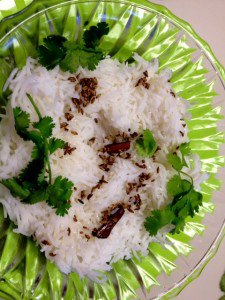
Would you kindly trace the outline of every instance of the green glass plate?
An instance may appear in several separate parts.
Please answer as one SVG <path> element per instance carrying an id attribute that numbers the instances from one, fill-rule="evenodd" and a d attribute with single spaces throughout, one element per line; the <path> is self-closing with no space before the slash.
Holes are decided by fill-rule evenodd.
<path id="1" fill-rule="evenodd" d="M 145 298 L 150 299 L 168 299 L 173 297 L 188 283 L 196 277 L 207 262 L 214 254 L 224 232 L 224 206 L 220 194 L 214 192 L 221 187 L 221 182 L 216 175 L 224 165 L 224 157 L 219 150 L 224 143 L 224 104 L 225 90 L 224 86 L 225 72 L 206 43 L 200 39 L 189 25 L 176 17 L 164 7 L 142 1 L 69 1 L 51 0 L 41 1 L 37 0 L 20 12 L 3 20 L 0 25 L 0 108 L 3 113 L 7 95 L 2 90 L 8 76 L 14 67 L 22 68 L 28 56 L 36 57 L 36 48 L 48 34 L 62 34 L 70 40 L 80 40 L 83 29 L 100 21 L 107 21 L 111 32 L 101 40 L 100 48 L 121 61 L 128 60 L 135 51 L 148 61 L 158 57 L 160 70 L 168 68 L 173 71 L 171 82 L 176 93 L 193 104 L 190 109 L 192 117 L 188 124 L 190 131 L 189 135 L 193 152 L 199 154 L 202 164 L 202 171 L 210 173 L 209 179 L 201 186 L 204 197 L 202 210 L 193 218 L 189 218 L 183 232 L 178 235 L 167 235 L 167 244 L 163 247 L 156 243 L 150 243 L 148 257 L 134 258 L 128 261 L 119 261 L 113 265 L 113 270 L 106 274 L 108 280 L 103 284 L 96 284 L 85 278 L 81 279 L 75 272 L 68 276 L 61 273 L 56 266 L 47 260 L 32 240 L 14 232 L 14 225 L 4 217 L 2 208 L 0 212 L 0 297 L 4 299 L 81 299 L 120 299 L 125 300 Z M 30 2 L 17 0 L 17 9 L 21 9 Z M 8 12 L 2 12 L 0 18 L 6 16 Z M 207 228 L 203 237 L 201 236 L 206 226 Z"/>

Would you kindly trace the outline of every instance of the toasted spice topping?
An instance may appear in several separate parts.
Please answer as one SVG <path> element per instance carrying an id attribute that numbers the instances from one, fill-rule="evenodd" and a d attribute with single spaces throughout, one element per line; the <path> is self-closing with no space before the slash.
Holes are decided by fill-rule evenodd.
<path id="1" fill-rule="evenodd" d="M 64 129 L 66 131 L 70 130 L 68 129 L 68 125 L 69 125 L 67 122 L 64 122 L 60 123 L 60 128 Z"/>
<path id="2" fill-rule="evenodd" d="M 51 252 L 50 251 L 49 256 L 53 257 L 57 255 L 55 254 Z"/>
<path id="3" fill-rule="evenodd" d="M 185 122 L 184 124 L 181 125 L 185 128 L 186 126 Z"/>
<path id="4" fill-rule="evenodd" d="M 135 163 L 135 165 L 139 167 L 139 168 L 146 169 L 148 167 L 144 164 Z"/>
<path id="5" fill-rule="evenodd" d="M 75 135 L 79 135 L 78 134 L 76 131 L 72 130 L 71 129 L 71 134 Z"/>
<path id="6" fill-rule="evenodd" d="M 72 147 L 68 145 L 70 144 L 66 143 L 64 147 L 64 155 L 68 155 L 66 154 L 71 155 L 72 153 L 76 148 L 77 147 Z"/>
<path id="7" fill-rule="evenodd" d="M 170 93 L 175 99 L 175 93 L 171 90 L 170 89 Z"/>
<path id="8" fill-rule="evenodd" d="M 40 242 L 44 245 L 51 245 L 50 242 L 46 241 L 48 240 L 44 240 Z"/>
<path id="9" fill-rule="evenodd" d="M 150 85 L 147 81 L 148 74 L 147 70 L 143 72 L 144 77 L 141 77 L 137 82 L 135 86 L 136 87 L 140 85 L 142 85 L 144 88 L 149 89 Z"/>
<path id="10" fill-rule="evenodd" d="M 71 82 L 75 82 L 76 80 L 76 78 L 74 77 L 70 77 L 67 79 Z"/>
<path id="11" fill-rule="evenodd" d="M 72 113 L 68 112 L 66 112 L 65 115 L 65 117 L 67 121 L 71 121 L 74 117 L 74 115 Z"/>
<path id="12" fill-rule="evenodd" d="M 98 123 L 98 119 L 96 118 L 94 118 L 95 123 Z"/>
<path id="13" fill-rule="evenodd" d="M 70 236 L 71 232 L 71 231 L 70 227 L 67 228 L 68 236 Z"/>
<path id="14" fill-rule="evenodd" d="M 94 136 L 93 138 L 89 139 L 89 142 L 94 143 L 96 139 Z"/>
<path id="15" fill-rule="evenodd" d="M 84 204 L 84 202 L 80 199 L 78 199 L 79 203 Z"/>
<path id="16" fill-rule="evenodd" d="M 130 134 L 131 139 L 132 138 L 136 138 L 138 135 L 138 133 L 136 132 L 134 132 Z"/>
<path id="17" fill-rule="evenodd" d="M 181 131 L 179 131 L 182 137 L 184 136 L 184 133 Z"/>
<path id="18" fill-rule="evenodd" d="M 115 226 L 122 217 L 125 211 L 123 206 L 122 205 L 118 205 L 111 213 L 108 217 L 108 219 L 106 223 L 100 226 L 99 230 L 95 228 L 92 232 L 92 235 L 98 238 L 104 239 L 108 237 Z"/>
<path id="19" fill-rule="evenodd" d="M 84 199 L 86 194 L 84 190 L 82 190 L 81 193 L 81 199 Z"/>
<path id="20" fill-rule="evenodd" d="M 125 141 L 125 142 L 109 144 L 105 146 L 105 149 L 108 154 L 113 154 L 117 153 L 124 152 L 130 149 L 130 141 Z"/>
<path id="21" fill-rule="evenodd" d="M 157 171 L 158 174 L 159 172 L 159 167 L 158 165 L 156 172 Z"/>
<path id="22" fill-rule="evenodd" d="M 89 195 L 88 193 L 87 199 L 90 200 L 93 195 L 91 192 Z"/>
<path id="23" fill-rule="evenodd" d="M 89 236 L 91 235 L 85 234 L 85 236 L 87 239 L 88 241 L 91 237 Z"/>
<path id="24" fill-rule="evenodd" d="M 73 221 L 76 222 L 78 221 L 76 215 L 73 216 Z"/>

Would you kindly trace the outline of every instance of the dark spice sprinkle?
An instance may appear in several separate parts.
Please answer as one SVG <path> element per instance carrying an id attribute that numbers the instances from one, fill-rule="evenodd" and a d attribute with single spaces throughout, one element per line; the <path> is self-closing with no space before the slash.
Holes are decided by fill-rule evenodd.
<path id="1" fill-rule="evenodd" d="M 179 146 L 177 146 L 176 149 L 177 151 L 179 148 Z"/>
<path id="2" fill-rule="evenodd" d="M 155 180 L 156 179 L 152 179 L 151 182 L 154 182 Z"/>
<path id="3" fill-rule="evenodd" d="M 67 121 L 71 121 L 74 117 L 74 115 L 72 113 L 68 112 L 66 112 L 65 115 L 65 117 Z"/>
<path id="4" fill-rule="evenodd" d="M 60 128 L 65 129 L 63 130 L 68 131 L 68 128 L 67 128 L 69 124 L 67 122 L 64 122 L 60 123 Z"/>
<path id="5" fill-rule="evenodd" d="M 83 234 L 85 232 L 81 231 L 80 230 L 80 234 Z"/>
<path id="6" fill-rule="evenodd" d="M 84 190 L 82 190 L 81 193 L 81 199 L 84 199 L 86 195 Z"/>
<path id="7" fill-rule="evenodd" d="M 93 195 L 92 193 L 88 195 L 87 198 L 89 201 Z"/>
<path id="8" fill-rule="evenodd" d="M 53 257 L 57 255 L 55 254 L 51 252 L 50 251 L 49 256 Z"/>
<path id="9" fill-rule="evenodd" d="M 128 131 L 129 132 L 132 130 L 129 128 Z"/>
<path id="10" fill-rule="evenodd" d="M 68 235 L 69 237 L 71 233 L 71 229 L 68 227 L 67 229 Z"/>
<path id="11" fill-rule="evenodd" d="M 42 244 L 45 245 L 52 245 L 46 240 L 41 241 Z"/>
<path id="12" fill-rule="evenodd" d="M 184 133 L 181 131 L 179 131 L 182 137 L 184 136 Z"/>
<path id="13" fill-rule="evenodd" d="M 98 123 L 98 119 L 96 118 L 94 118 L 95 123 Z"/>
<path id="14" fill-rule="evenodd" d="M 93 138 L 89 139 L 89 143 L 90 142 L 94 143 L 96 139 L 94 136 Z"/>
<path id="15" fill-rule="evenodd" d="M 146 77 L 148 77 L 148 71 L 147 70 L 143 72 L 143 75 Z"/>
<path id="16" fill-rule="evenodd" d="M 90 235 L 86 234 L 85 233 L 85 237 L 87 238 L 88 241 L 90 239 Z"/>
<path id="17" fill-rule="evenodd" d="M 152 157 L 154 163 L 156 161 L 156 157 L 154 155 Z"/>
<path id="18" fill-rule="evenodd" d="M 89 228 L 85 226 L 83 226 L 84 229 L 89 230 Z"/>
<path id="19" fill-rule="evenodd" d="M 76 131 L 72 130 L 71 129 L 71 134 L 75 135 L 79 135 L 78 134 Z"/>
<path id="20" fill-rule="evenodd" d="M 171 90 L 170 89 L 170 93 L 175 99 L 175 93 Z"/>
<path id="21" fill-rule="evenodd" d="M 148 167 L 144 164 L 142 164 L 142 165 L 138 163 L 136 163 L 134 164 L 140 168 L 145 169 Z"/>
<path id="22" fill-rule="evenodd" d="M 156 150 L 156 152 L 161 150 L 161 147 L 158 146 Z"/>
<path id="23" fill-rule="evenodd" d="M 82 204 L 84 204 L 84 202 L 80 199 L 77 200 Z"/>
<path id="24" fill-rule="evenodd" d="M 184 124 L 181 125 L 185 128 L 186 126 L 185 122 Z"/>
<path id="25" fill-rule="evenodd" d="M 76 78 L 74 77 L 70 77 L 67 79 L 71 82 L 75 82 L 76 80 Z"/>
<path id="26" fill-rule="evenodd" d="M 68 155 L 66 154 L 71 155 L 74 150 L 76 150 L 76 147 L 71 147 L 67 142 L 64 147 L 64 155 Z"/>
<path id="27" fill-rule="evenodd" d="M 159 168 L 158 166 L 156 171 L 157 171 L 158 174 L 159 172 Z"/>
<path id="28" fill-rule="evenodd" d="M 74 188 L 73 188 L 75 192 L 77 189 L 75 186 Z"/>
<path id="29" fill-rule="evenodd" d="M 75 214 L 73 217 L 73 221 L 76 222 L 77 222 L 77 218 Z"/>

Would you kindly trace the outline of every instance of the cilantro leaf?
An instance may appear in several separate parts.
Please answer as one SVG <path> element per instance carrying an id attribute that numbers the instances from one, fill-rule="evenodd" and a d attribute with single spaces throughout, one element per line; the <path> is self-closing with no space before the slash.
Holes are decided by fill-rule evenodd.
<path id="1" fill-rule="evenodd" d="M 63 149 L 66 143 L 63 140 L 55 138 L 51 138 L 50 140 L 49 138 L 49 146 L 48 144 L 50 154 L 52 154 L 58 149 Z"/>
<path id="2" fill-rule="evenodd" d="M 26 203 L 33 204 L 40 202 L 45 201 L 48 199 L 48 195 L 45 187 L 41 187 L 32 192 L 28 198 L 26 199 Z M 23 202 L 25 202 L 24 200 Z"/>
<path id="3" fill-rule="evenodd" d="M 47 191 L 49 196 L 47 200 L 47 203 L 54 208 L 56 208 L 56 214 L 63 216 L 68 212 L 68 210 L 71 206 L 69 202 L 68 202 L 72 194 L 72 191 L 73 183 L 66 178 L 61 178 L 63 177 L 59 176 L 55 179 L 54 184 L 53 184 L 48 187 Z"/>
<path id="4" fill-rule="evenodd" d="M 51 117 L 47 116 L 43 118 L 33 98 L 28 93 L 27 96 L 38 116 L 39 120 L 38 122 L 31 123 L 29 114 L 23 111 L 18 107 L 13 110 L 16 130 L 19 135 L 26 140 L 30 140 L 35 144 L 31 156 L 33 159 L 20 173 L 18 177 L 14 177 L 10 179 L 3 179 L 0 183 L 7 187 L 14 197 L 19 197 L 25 204 L 33 204 L 41 201 L 45 201 L 52 207 L 56 208 L 56 214 L 63 216 L 66 214 L 71 206 L 68 201 L 72 193 L 73 183 L 66 178 L 58 176 L 52 185 L 51 181 L 52 177 L 49 155 L 58 149 L 64 147 L 65 143 L 63 140 L 52 137 L 52 132 L 55 125 Z M 49 181 L 46 181 L 46 172 L 48 173 Z M 34 127 L 30 129 L 29 127 Z"/>
<path id="5" fill-rule="evenodd" d="M 23 200 L 23 199 L 27 198 L 30 194 L 30 191 L 26 188 L 23 187 L 20 183 L 17 178 L 14 177 L 10 179 L 5 179 L 1 180 L 1 183 L 10 190 L 10 192 L 14 197 L 18 197 Z"/>
<path id="6" fill-rule="evenodd" d="M 190 143 L 182 143 L 179 148 L 182 155 L 182 156 L 186 156 L 190 155 L 191 151 L 190 147 Z"/>
<path id="7" fill-rule="evenodd" d="M 68 50 L 66 55 L 64 59 L 60 62 L 60 66 L 62 70 L 66 71 L 70 71 L 71 73 L 75 73 L 79 67 L 80 66 L 84 68 L 86 68 L 86 67 L 90 70 L 94 70 L 98 64 L 100 60 L 104 59 L 103 58 L 103 55 L 101 51 L 93 51 L 83 48 L 82 45 L 78 44 L 71 45 L 71 42 L 67 42 L 66 45 Z"/>
<path id="8" fill-rule="evenodd" d="M 175 153 L 173 154 L 168 154 L 167 157 L 168 161 L 172 166 L 175 170 L 180 171 L 181 171 L 184 165 L 179 156 Z"/>
<path id="9" fill-rule="evenodd" d="M 13 109 L 13 112 L 15 124 L 15 128 L 18 135 L 25 140 L 29 140 L 28 135 L 28 134 L 27 130 L 30 124 L 30 117 L 28 113 L 24 111 L 23 111 L 18 107 L 17 107 Z"/>
<path id="10" fill-rule="evenodd" d="M 55 125 L 52 118 L 48 116 L 42 118 L 37 122 L 33 123 L 33 127 L 39 130 L 43 138 L 49 138 L 52 134 L 53 129 L 55 126 Z"/>
<path id="11" fill-rule="evenodd" d="M 156 235 L 159 230 L 166 225 L 171 223 L 175 217 L 174 213 L 169 208 L 169 207 L 164 208 L 166 209 L 160 210 L 156 210 L 152 211 L 152 216 L 146 218 L 144 224 L 145 228 L 149 233 L 152 236 Z"/>
<path id="12" fill-rule="evenodd" d="M 27 166 L 27 167 L 20 172 L 19 177 L 20 181 L 25 182 L 32 184 L 32 186 L 36 184 L 37 183 L 39 174 L 43 172 L 43 169 L 45 169 L 45 162 L 44 157 L 38 157 L 38 158 L 31 161 Z"/>
<path id="13" fill-rule="evenodd" d="M 186 164 L 185 156 L 186 156 L 190 155 L 191 151 L 190 147 L 189 146 L 190 143 L 182 143 L 180 146 L 180 150 L 182 157 L 182 161 L 184 166 L 188 167 L 187 162 Z"/>
<path id="14" fill-rule="evenodd" d="M 38 49 L 39 63 L 44 66 L 49 70 L 54 68 L 57 65 L 63 60 L 66 55 L 66 49 L 63 44 L 66 40 L 66 38 L 62 36 L 56 35 L 51 35 L 45 38 L 44 38 L 43 42 L 44 44 L 38 47 Z"/>
<path id="15" fill-rule="evenodd" d="M 87 30 L 84 33 L 83 38 L 85 45 L 85 47 L 94 49 L 98 47 L 101 39 L 103 35 L 107 35 L 109 31 L 109 27 L 107 23 L 105 22 L 101 22 L 96 25 L 97 26 L 92 26 Z"/>
<path id="16" fill-rule="evenodd" d="M 138 154 L 143 157 L 152 157 L 155 152 L 157 148 L 157 145 L 152 134 L 150 130 L 146 129 L 143 133 L 143 136 L 138 139 L 137 140 L 135 144 Z"/>
<path id="17" fill-rule="evenodd" d="M 175 197 L 179 195 L 181 195 L 187 193 L 192 187 L 192 185 L 188 180 L 182 179 L 181 178 L 179 175 L 174 175 L 169 181 L 167 184 L 167 191 L 168 195 Z"/>
<path id="18" fill-rule="evenodd" d="M 225 274 L 224 274 L 221 279 L 220 282 L 220 287 L 221 291 L 225 292 Z"/>

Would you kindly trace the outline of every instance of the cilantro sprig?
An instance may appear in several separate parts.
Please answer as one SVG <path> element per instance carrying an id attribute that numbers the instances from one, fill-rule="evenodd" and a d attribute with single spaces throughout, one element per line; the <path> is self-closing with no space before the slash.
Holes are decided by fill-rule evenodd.
<path id="1" fill-rule="evenodd" d="M 99 48 L 100 41 L 103 35 L 108 34 L 109 30 L 108 24 L 105 22 L 99 22 L 96 26 L 92 26 L 84 32 L 83 39 L 79 42 L 74 42 L 68 41 L 65 37 L 57 35 L 51 35 L 43 39 L 43 45 L 38 46 L 38 52 L 39 62 L 49 70 L 54 68 L 58 64 L 63 71 L 69 71 L 75 73 L 79 66 L 86 67 L 90 70 L 94 70 L 98 64 L 100 60 L 104 59 L 104 54 Z"/>
<path id="2" fill-rule="evenodd" d="M 66 214 L 71 205 L 68 202 L 72 194 L 73 183 L 66 178 L 59 176 L 52 183 L 52 174 L 50 160 L 50 155 L 54 153 L 57 149 L 64 149 L 65 143 L 63 140 L 52 137 L 52 133 L 55 126 L 51 117 L 47 116 L 42 116 L 36 104 L 31 95 L 27 94 L 29 100 L 37 113 L 38 121 L 32 123 L 30 120 L 30 116 L 27 112 L 23 111 L 18 107 L 14 108 L 13 111 L 16 132 L 24 141 L 32 141 L 34 145 L 31 156 L 32 156 L 32 160 L 28 163 L 27 167 L 23 169 L 17 177 L 1 180 L 2 184 L 9 189 L 12 195 L 21 199 L 22 202 L 29 204 L 33 204 L 38 202 L 45 201 L 52 207 L 56 209 L 56 214 L 62 216 Z"/>
<path id="3" fill-rule="evenodd" d="M 173 176 L 167 184 L 167 194 L 172 198 L 172 202 L 165 207 L 164 209 L 160 210 L 154 210 L 151 216 L 146 218 L 144 225 L 146 229 L 149 233 L 152 236 L 156 235 L 160 229 L 167 225 L 173 225 L 172 233 L 178 233 L 183 229 L 185 225 L 185 221 L 188 216 L 193 217 L 195 213 L 199 211 L 199 208 L 202 204 L 202 194 L 194 189 L 192 177 L 182 171 L 182 168 L 187 165 L 185 158 L 185 156 L 189 156 L 191 151 L 188 142 L 180 145 L 181 159 L 176 153 L 170 154 L 167 157 L 169 162 L 172 166 L 179 174 Z M 181 174 L 185 175 L 189 180 L 181 178 Z"/>
<path id="4" fill-rule="evenodd" d="M 139 156 L 144 157 L 152 157 L 155 152 L 157 148 L 157 145 L 155 140 L 150 130 L 149 129 L 145 129 L 147 130 L 144 130 L 142 136 L 136 140 L 135 146 Z"/>

